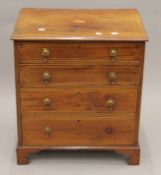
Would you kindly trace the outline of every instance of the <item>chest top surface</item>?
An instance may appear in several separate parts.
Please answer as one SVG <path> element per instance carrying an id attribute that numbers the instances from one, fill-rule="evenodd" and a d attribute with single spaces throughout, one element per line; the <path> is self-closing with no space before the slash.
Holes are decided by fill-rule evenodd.
<path id="1" fill-rule="evenodd" d="M 12 40 L 72 40 L 77 41 L 81 40 L 94 41 L 94 40 L 99 41 L 144 41 L 148 40 L 147 35 L 145 31 L 139 14 L 137 10 L 133 9 L 104 9 L 100 10 L 96 9 L 74 9 L 76 10 L 68 9 L 42 9 L 26 8 L 21 10 L 12 36 Z"/>

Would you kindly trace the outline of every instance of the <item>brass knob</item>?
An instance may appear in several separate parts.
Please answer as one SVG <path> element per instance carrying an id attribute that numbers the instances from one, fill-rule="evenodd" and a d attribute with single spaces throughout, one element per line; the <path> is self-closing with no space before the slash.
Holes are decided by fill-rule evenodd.
<path id="1" fill-rule="evenodd" d="M 108 76 L 109 80 L 110 80 L 112 85 L 115 83 L 118 77 L 116 72 L 110 72 Z"/>
<path id="2" fill-rule="evenodd" d="M 48 98 L 44 98 L 43 101 L 43 103 L 45 107 L 45 109 L 49 109 L 51 105 L 52 101 L 51 99 L 47 97 Z"/>
<path id="3" fill-rule="evenodd" d="M 44 84 L 47 85 L 51 77 L 51 74 L 47 71 L 45 71 L 42 75 L 43 81 L 44 79 Z"/>
<path id="4" fill-rule="evenodd" d="M 43 131 L 47 139 L 48 138 L 49 138 L 51 133 L 54 131 L 49 127 L 48 126 L 44 128 Z"/>
<path id="5" fill-rule="evenodd" d="M 48 61 L 48 57 L 50 56 L 50 50 L 47 48 L 43 48 L 41 52 L 42 57 L 43 57 L 45 62 Z"/>
<path id="6" fill-rule="evenodd" d="M 109 98 L 106 102 L 108 109 L 112 111 L 115 104 L 115 100 L 113 98 Z"/>
<path id="7" fill-rule="evenodd" d="M 111 59 L 111 62 L 114 62 L 118 54 L 118 53 L 117 49 L 113 48 L 112 47 L 109 51 L 109 55 Z"/>

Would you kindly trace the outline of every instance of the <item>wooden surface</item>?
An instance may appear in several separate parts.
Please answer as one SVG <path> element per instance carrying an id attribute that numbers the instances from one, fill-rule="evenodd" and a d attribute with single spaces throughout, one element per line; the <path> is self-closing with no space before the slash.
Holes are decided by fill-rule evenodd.
<path id="1" fill-rule="evenodd" d="M 44 63 L 43 58 L 41 52 L 43 48 L 47 48 L 50 50 L 50 54 L 48 58 L 48 62 L 52 62 L 53 63 L 57 60 L 62 60 L 60 61 L 67 60 L 75 60 L 92 61 L 96 60 L 99 61 L 103 60 L 107 62 L 110 62 L 110 57 L 109 52 L 111 48 L 116 48 L 118 53 L 117 57 L 118 61 L 129 61 L 140 60 L 140 55 L 142 44 L 143 43 L 134 43 L 136 42 L 128 43 L 111 43 L 113 42 L 107 43 L 92 43 L 88 42 L 84 44 L 84 43 L 77 42 L 67 43 L 68 42 L 63 43 L 47 42 L 24 42 L 22 43 L 21 43 L 19 48 L 20 50 L 20 62 L 23 63 Z"/>
<path id="2" fill-rule="evenodd" d="M 23 131 L 24 135 L 23 140 L 24 145 L 37 146 L 81 146 L 85 145 L 86 146 L 92 146 L 123 145 L 135 145 L 135 123 L 134 118 L 109 118 L 93 117 L 80 118 L 80 120 L 75 117 L 73 118 L 69 116 L 64 117 L 60 116 L 54 117 L 49 117 L 45 115 L 41 117 L 24 116 L 23 123 Z M 48 137 L 45 135 L 44 130 L 47 126 L 52 129 Z M 108 133 L 108 129 L 112 129 L 112 131 L 109 132 Z"/>
<path id="3" fill-rule="evenodd" d="M 71 10 L 63 9 L 59 9 L 55 10 L 51 9 L 35 9 L 29 8 L 27 9 L 22 9 L 18 18 L 12 37 L 12 39 L 17 40 L 74 40 L 83 41 L 87 40 L 104 41 L 110 41 L 108 40 L 115 41 L 145 41 L 148 39 L 139 15 L 138 11 L 134 9 L 118 9 L 114 10 L 114 9 L 109 10 L 105 9 L 104 10 L 88 9 L 84 10 L 80 9 Z"/>
<path id="4" fill-rule="evenodd" d="M 140 149 L 138 143 L 141 95 L 143 71 L 145 42 L 147 37 L 137 11 L 129 9 L 125 10 L 63 10 L 23 9 L 20 14 L 13 35 L 15 50 L 15 62 L 16 82 L 17 104 L 18 138 L 17 155 L 17 160 L 19 164 L 24 164 L 28 163 L 28 155 L 32 153 L 46 150 L 110 150 L 129 155 L 128 164 L 139 164 Z M 111 111 L 107 106 L 107 101 L 110 97 L 116 101 Z M 117 78 L 112 85 L 109 76 L 110 71 L 117 73 Z M 51 52 L 47 58 L 41 55 L 43 48 L 47 48 Z M 51 74 L 50 78 L 45 85 L 43 75 L 45 71 Z M 50 98 L 51 104 L 46 108 L 43 101 L 46 98 Z M 115 57 L 110 56 L 110 49 L 114 49 L 118 52 Z M 41 30 L 45 27 L 46 31 L 38 31 L 39 26 Z M 118 35 L 111 35 L 112 32 L 118 32 Z M 47 133 L 43 130 L 47 127 Z"/>
<path id="5" fill-rule="evenodd" d="M 56 112 L 60 111 L 64 112 L 81 111 L 89 111 L 87 112 L 94 111 L 103 111 L 110 112 L 115 111 L 131 113 L 135 113 L 136 111 L 136 107 L 137 93 L 136 89 L 122 88 L 113 88 L 115 87 L 110 88 L 106 87 L 102 88 L 96 87 L 98 88 L 79 88 L 67 87 L 65 88 L 43 89 L 22 89 L 21 92 L 21 106 L 22 111 L 56 111 Z M 107 102 L 109 98 L 115 99 L 115 103 L 112 110 L 108 109 Z M 43 99 L 47 97 L 51 99 L 51 104 L 48 109 L 46 109 L 43 103 Z"/>
<path id="6" fill-rule="evenodd" d="M 130 66 L 127 67 L 123 66 L 124 67 L 112 66 L 114 67 L 109 66 L 87 65 L 81 66 L 83 65 L 71 66 L 60 66 L 42 65 L 38 66 L 32 65 L 31 66 L 25 65 L 21 65 L 20 68 L 20 83 L 22 88 L 45 88 L 58 87 L 62 87 L 67 86 L 65 87 L 76 86 L 82 86 L 86 85 L 95 86 L 98 84 L 103 86 L 107 86 L 108 85 L 114 87 L 118 85 L 121 86 L 127 85 L 131 86 L 135 86 L 138 84 L 139 80 L 139 72 L 138 67 L 134 67 Z M 51 76 L 47 84 L 45 84 L 45 82 L 42 76 L 44 72 L 48 72 Z M 112 84 L 112 82 L 109 77 L 110 72 L 114 72 L 117 74 L 117 78 L 114 82 L 114 84 Z"/>
<path id="7" fill-rule="evenodd" d="M 127 155 L 127 161 L 129 165 L 138 165 L 140 160 L 140 149 L 138 145 L 136 146 L 115 146 L 24 146 L 20 146 L 18 145 L 16 150 L 17 152 L 17 163 L 20 165 L 24 165 L 29 163 L 29 158 L 30 154 L 35 153 L 37 153 L 45 150 L 52 151 L 88 151 L 86 150 L 91 151 L 111 151 L 115 150 L 116 152 L 120 154 L 124 154 Z"/>

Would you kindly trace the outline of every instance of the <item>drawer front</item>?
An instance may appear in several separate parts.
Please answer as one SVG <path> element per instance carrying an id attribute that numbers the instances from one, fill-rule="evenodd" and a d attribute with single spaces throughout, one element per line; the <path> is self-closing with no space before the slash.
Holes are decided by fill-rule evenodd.
<path id="1" fill-rule="evenodd" d="M 94 43 L 87 43 L 89 44 L 80 43 L 68 44 L 70 43 L 62 44 L 57 44 L 50 42 L 51 43 L 41 42 L 23 42 L 25 43 L 21 43 L 19 47 L 19 51 L 20 63 L 53 63 L 57 60 L 63 60 L 61 61 L 70 60 L 76 60 L 91 61 L 89 60 L 105 61 L 108 63 L 115 63 L 123 62 L 132 61 L 136 62 L 140 60 L 141 50 L 141 45 L 138 43 L 106 43 L 102 44 Z"/>
<path id="2" fill-rule="evenodd" d="M 135 118 L 114 118 L 116 119 L 108 118 L 103 118 L 97 117 L 91 118 L 85 117 L 80 119 L 78 118 L 69 118 L 62 116 L 58 116 L 54 118 L 50 116 L 43 116 L 36 114 L 33 116 L 24 116 L 24 119 L 22 120 L 23 126 L 23 145 L 46 146 L 82 146 L 80 145 L 87 146 L 94 146 L 117 145 L 131 145 L 135 144 Z"/>
<path id="3" fill-rule="evenodd" d="M 138 77 L 139 79 L 138 72 L 138 68 L 129 67 L 125 67 L 119 68 L 121 67 L 100 66 L 47 66 L 29 66 L 21 65 L 20 68 L 20 79 L 21 87 L 50 87 L 59 86 L 70 85 L 70 86 L 74 84 L 77 85 L 82 85 L 86 84 L 91 85 L 97 84 L 112 85 L 135 85 L 139 82 Z"/>
<path id="4" fill-rule="evenodd" d="M 129 112 L 135 113 L 136 111 L 137 91 L 136 89 L 124 88 L 106 88 L 108 87 L 102 88 L 72 88 L 68 87 L 70 88 L 63 88 L 43 89 L 45 90 L 37 89 L 21 89 L 21 105 L 22 111 L 56 111 L 54 112 L 63 111 L 65 112 L 70 111 L 101 111 L 112 112 L 116 111 Z"/>

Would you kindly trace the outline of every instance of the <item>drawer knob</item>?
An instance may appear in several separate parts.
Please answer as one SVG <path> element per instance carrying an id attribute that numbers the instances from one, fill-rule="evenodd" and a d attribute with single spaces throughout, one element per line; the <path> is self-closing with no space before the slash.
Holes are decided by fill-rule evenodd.
<path id="1" fill-rule="evenodd" d="M 48 98 L 44 98 L 43 101 L 43 103 L 45 107 L 45 109 L 48 109 L 46 110 L 50 109 L 50 108 L 52 101 L 51 99 L 47 97 Z"/>
<path id="2" fill-rule="evenodd" d="M 106 102 L 108 109 L 112 111 L 115 104 L 115 100 L 113 98 L 109 98 Z"/>
<path id="3" fill-rule="evenodd" d="M 111 62 L 114 62 L 115 61 L 118 54 L 118 53 L 117 49 L 113 48 L 112 47 L 109 51 L 109 55 L 111 59 Z"/>
<path id="4" fill-rule="evenodd" d="M 108 76 L 110 81 L 111 81 L 112 86 L 114 84 L 115 84 L 116 81 L 118 77 L 116 72 L 110 72 Z"/>
<path id="5" fill-rule="evenodd" d="M 45 127 L 43 131 L 47 139 L 48 138 L 49 138 L 51 133 L 54 131 L 49 127 L 47 127 L 49 126 Z"/>
<path id="6" fill-rule="evenodd" d="M 111 128 L 106 128 L 105 130 L 107 134 L 112 134 L 113 133 L 113 129 Z"/>
<path id="7" fill-rule="evenodd" d="M 51 74 L 47 71 L 45 71 L 42 76 L 43 80 L 44 80 L 44 84 L 47 85 L 51 77 Z"/>
<path id="8" fill-rule="evenodd" d="M 48 60 L 49 55 L 50 57 L 50 50 L 47 48 L 43 48 L 41 52 L 42 57 L 44 58 L 44 62 L 47 62 Z"/>

